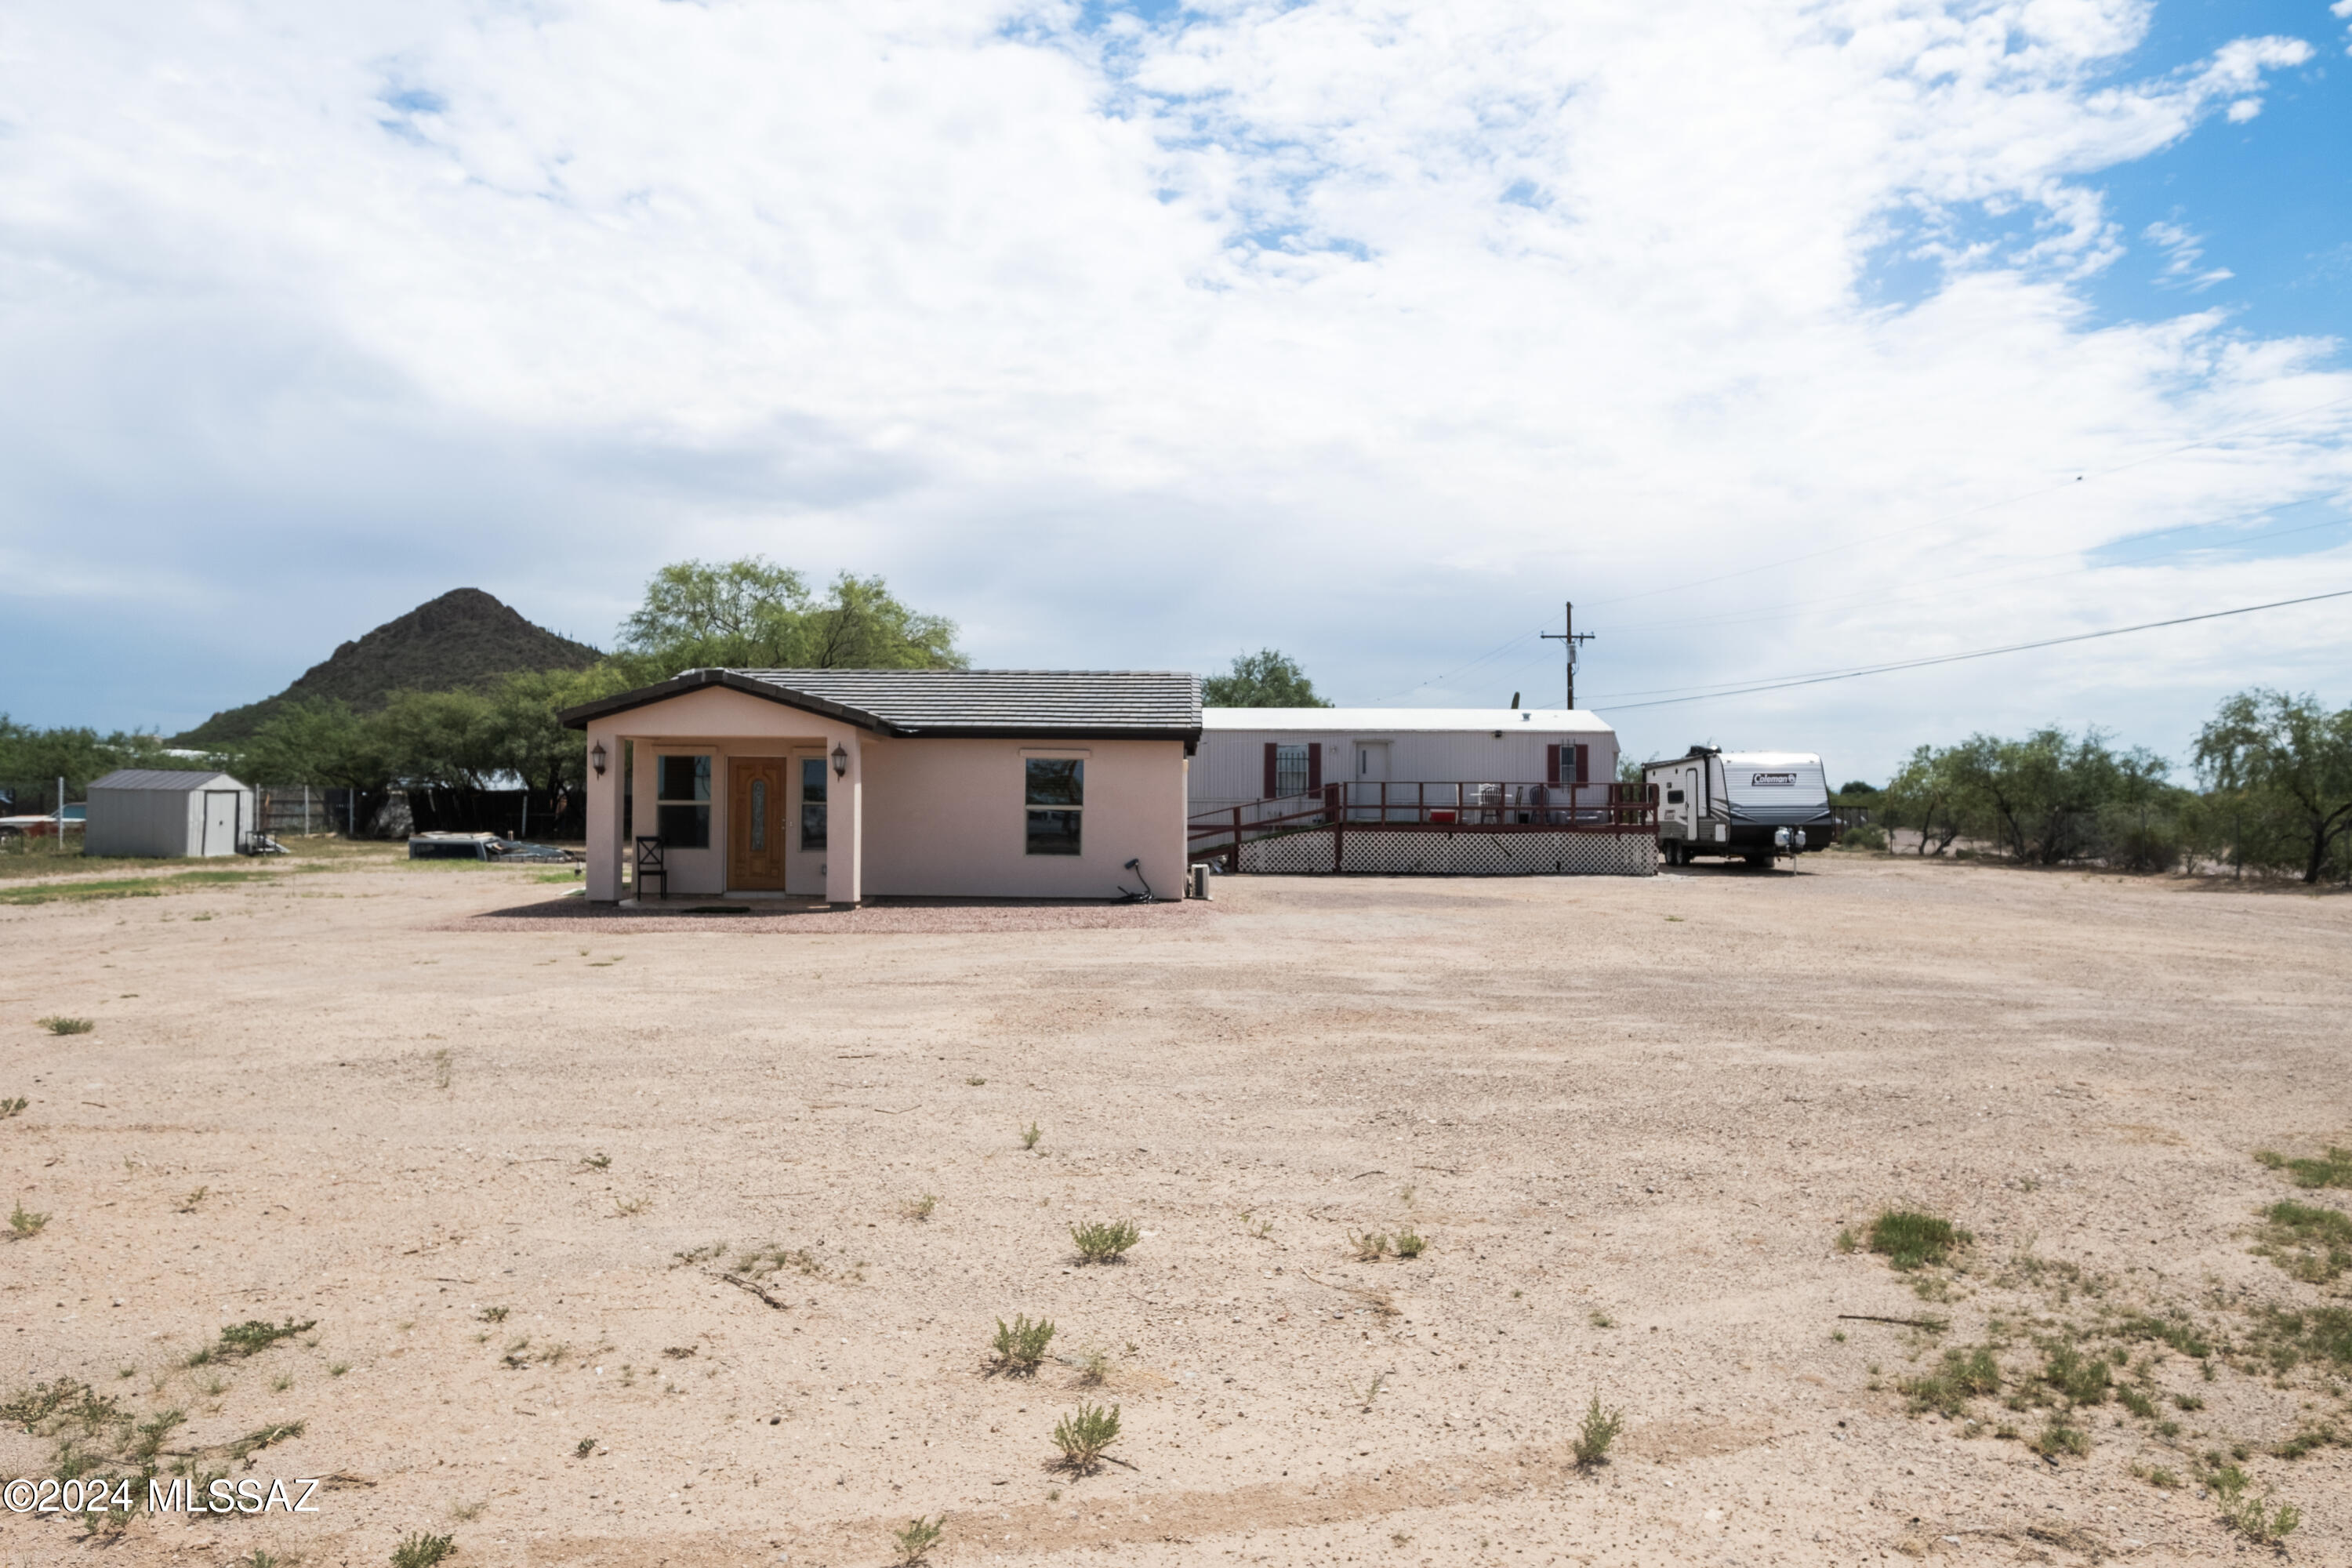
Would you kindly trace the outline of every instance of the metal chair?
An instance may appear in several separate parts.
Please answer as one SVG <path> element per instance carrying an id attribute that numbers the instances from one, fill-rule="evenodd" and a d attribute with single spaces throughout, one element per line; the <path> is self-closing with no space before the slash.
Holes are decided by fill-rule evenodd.
<path id="1" fill-rule="evenodd" d="M 649 881 L 660 881 L 663 898 L 667 898 L 667 876 L 663 839 L 658 836 L 639 836 L 635 838 L 634 883 L 635 897 L 641 900 L 646 896 L 646 888 Z"/>

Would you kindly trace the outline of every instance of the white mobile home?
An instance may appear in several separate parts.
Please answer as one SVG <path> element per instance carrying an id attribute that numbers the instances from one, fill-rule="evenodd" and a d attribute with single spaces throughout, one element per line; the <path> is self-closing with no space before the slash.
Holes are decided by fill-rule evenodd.
<path id="1" fill-rule="evenodd" d="M 1273 799 L 1318 794 L 1327 784 L 1347 783 L 1353 805 L 1370 803 L 1385 783 L 1401 801 L 1396 785 L 1475 784 L 1536 785 L 1602 785 L 1615 781 L 1619 746 L 1612 728 L 1592 712 L 1577 710 L 1210 708 L 1202 711 L 1202 739 L 1189 778 L 1192 811 L 1201 813 Z"/>
<path id="2" fill-rule="evenodd" d="M 222 857 L 237 853 L 244 834 L 256 826 L 254 790 L 226 773 L 199 771 L 123 769 L 105 774 L 89 785 L 84 851 L 88 856 Z"/>

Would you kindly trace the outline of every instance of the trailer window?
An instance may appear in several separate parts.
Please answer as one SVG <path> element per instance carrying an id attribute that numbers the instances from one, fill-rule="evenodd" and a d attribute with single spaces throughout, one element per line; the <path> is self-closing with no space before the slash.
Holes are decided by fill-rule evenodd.
<path id="1" fill-rule="evenodd" d="M 1679 788 L 1666 790 L 1665 798 L 1668 804 L 1683 804 L 1685 798 L 1685 791 Z"/>
<path id="2" fill-rule="evenodd" d="M 1276 769 L 1276 798 L 1305 795 L 1308 790 L 1308 747 L 1303 744 L 1277 744 L 1275 749 Z"/>

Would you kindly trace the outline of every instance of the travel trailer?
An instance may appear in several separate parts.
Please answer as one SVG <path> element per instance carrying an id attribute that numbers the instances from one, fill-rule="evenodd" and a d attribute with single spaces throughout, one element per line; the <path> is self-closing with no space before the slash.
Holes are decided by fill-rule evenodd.
<path id="1" fill-rule="evenodd" d="M 1695 745 L 1685 756 L 1643 764 L 1644 781 L 1656 788 L 1660 858 L 1669 865 L 1688 864 L 1696 855 L 1745 858 L 1749 865 L 1769 868 L 1777 857 L 1824 849 L 1835 841 L 1838 825 L 1830 805 L 1824 767 L 1819 754 L 1776 752 L 1728 752 Z"/>

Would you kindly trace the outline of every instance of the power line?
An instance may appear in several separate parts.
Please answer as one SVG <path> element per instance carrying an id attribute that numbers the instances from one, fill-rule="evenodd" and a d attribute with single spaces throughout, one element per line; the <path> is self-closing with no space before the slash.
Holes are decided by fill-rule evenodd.
<path id="1" fill-rule="evenodd" d="M 1703 579 L 1679 581 L 1669 586 L 1643 591 L 1594 602 L 1601 605 L 1633 602 L 1770 571 L 1853 548 L 1857 544 L 1872 543 L 2021 501 L 2066 489 L 2090 477 L 2105 478 L 2154 462 L 2276 426 L 2352 404 L 2352 397 L 2342 397 L 2256 420 L 2187 442 L 2105 469 L 2090 470 L 2074 479 L 1989 501 L 1913 524 L 1853 541 L 1847 541 L 1794 556 Z M 1385 700 L 1420 691 L 1433 686 L 1442 686 L 1477 667 L 1504 655 L 1522 642 L 1541 637 L 1540 628 L 1521 633 L 1492 650 L 1454 669 L 1391 693 Z M 2138 537 L 2146 539 L 2208 524 L 2192 523 L 2178 525 Z M 1514 674 L 1532 668 L 1532 659 Z M 2257 515 L 2267 508 L 2239 515 Z M 1729 624 L 1742 624 L 1735 618 Z M 2135 563 L 2117 563 L 2126 566 Z M 2305 531 L 2300 529 L 2284 531 Z"/>
<path id="2" fill-rule="evenodd" d="M 2343 397 L 2228 429 L 2104 469 L 2089 470 L 2071 480 L 1999 499 L 1857 540 L 1844 541 L 1796 555 L 1704 578 L 1682 580 L 1669 585 L 1593 602 L 1594 606 L 1631 602 L 1773 571 L 1867 543 L 1873 543 L 2026 500 L 2068 489 L 2090 477 L 2105 478 L 2283 423 L 2326 412 L 2352 402 L 2352 397 Z"/>
<path id="3" fill-rule="evenodd" d="M 1523 642 L 1542 636 L 1540 628 L 1522 633 L 1457 668 L 1399 690 L 1375 701 L 1372 705 L 1378 706 L 1396 697 L 1405 696 L 1434 685 L 1442 685 L 1492 659 L 1503 656 Z"/>
<path id="4" fill-rule="evenodd" d="M 1670 705 L 1780 689 L 1975 659 L 2259 612 L 2265 610 L 2352 596 L 2352 588 L 2333 592 L 2103 630 L 1952 654 L 1771 680 L 1638 702 L 1616 702 L 1603 697 L 1596 704 L 1617 710 Z"/>
<path id="5" fill-rule="evenodd" d="M 1760 624 L 1788 619 L 1812 610 L 1863 605 L 1868 608 L 1937 601 L 1962 592 L 1979 595 L 1991 587 L 2010 588 L 2104 571 L 2126 571 L 2204 548 L 2195 542 L 2126 559 L 2105 562 L 2031 576 L 2002 576 L 2034 562 L 2077 556 L 2194 529 L 2217 527 L 2276 511 L 2279 508 L 2261 508 L 2227 517 L 2186 523 L 2105 543 L 2025 556 L 1999 566 L 1943 577 L 1934 588 L 1895 595 L 1865 588 L 1815 600 L 1793 602 L 1770 610 L 1674 619 L 1676 629 Z M 2237 548 L 2318 531 L 2352 526 L 2352 515 L 2234 537 L 2219 548 Z M 1985 578 L 2000 579 L 1985 584 Z"/>

